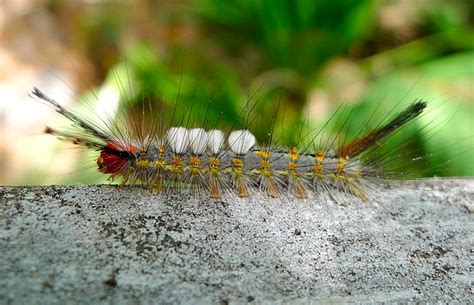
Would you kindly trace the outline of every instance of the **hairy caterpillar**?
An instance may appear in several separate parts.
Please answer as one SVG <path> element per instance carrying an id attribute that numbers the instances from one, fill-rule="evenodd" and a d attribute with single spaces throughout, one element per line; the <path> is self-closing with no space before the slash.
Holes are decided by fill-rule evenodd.
<path id="1" fill-rule="evenodd" d="M 427 106 L 426 101 L 418 100 L 397 114 L 387 115 L 387 119 L 377 127 L 347 142 L 335 147 L 335 140 L 317 144 L 314 136 L 305 147 L 296 147 L 282 148 L 270 142 L 267 146 L 257 146 L 255 137 L 248 129 L 232 130 L 227 133 L 219 129 L 189 128 L 181 126 L 172 126 L 166 129 L 157 124 L 137 138 L 133 138 L 128 131 L 102 127 L 64 107 L 35 87 L 31 95 L 37 97 L 71 122 L 74 129 L 69 131 L 46 127 L 45 132 L 76 144 L 99 152 L 96 163 L 99 172 L 109 175 L 111 180 L 121 176 L 120 186 L 140 184 L 157 193 L 173 191 L 189 191 L 196 195 L 206 194 L 213 199 L 221 199 L 225 193 L 230 193 L 242 197 L 248 197 L 255 193 L 260 193 L 272 198 L 283 196 L 291 196 L 302 199 L 335 193 L 352 194 L 366 201 L 370 196 L 371 182 L 391 175 L 380 171 L 380 166 L 391 156 L 386 153 L 378 156 L 376 160 L 368 158 L 387 139 L 405 125 L 419 116 Z"/>

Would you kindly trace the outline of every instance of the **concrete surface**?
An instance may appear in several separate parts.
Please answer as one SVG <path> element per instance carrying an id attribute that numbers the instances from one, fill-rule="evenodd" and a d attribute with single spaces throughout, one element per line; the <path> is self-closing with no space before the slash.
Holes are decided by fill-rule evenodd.
<path id="1" fill-rule="evenodd" d="M 380 191 L 376 203 L 355 203 L 344 206 L 314 201 L 282 201 L 263 199 L 221 201 L 197 200 L 176 196 L 159 197 L 138 188 L 120 189 L 114 186 L 84 186 L 0 187 L 0 304 L 222 304 L 269 303 L 273 304 L 404 302 L 420 301 L 468 303 L 474 301 L 472 284 L 473 280 L 474 228 L 473 218 L 474 180 L 445 180 L 437 179 L 388 187 Z"/>

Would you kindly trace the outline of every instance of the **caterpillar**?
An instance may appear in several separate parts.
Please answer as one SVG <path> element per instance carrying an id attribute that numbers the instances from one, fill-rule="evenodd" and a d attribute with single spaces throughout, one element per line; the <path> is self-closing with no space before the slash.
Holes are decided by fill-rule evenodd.
<path id="1" fill-rule="evenodd" d="M 96 161 L 98 172 L 108 175 L 110 180 L 120 177 L 120 185 L 143 185 L 155 193 L 165 193 L 174 191 L 189 192 L 196 196 L 205 195 L 212 199 L 218 200 L 229 194 L 244 198 L 259 194 L 274 198 L 289 196 L 300 199 L 318 197 L 336 193 L 355 196 L 366 202 L 371 196 L 370 190 L 374 182 L 390 176 L 380 170 L 381 165 L 392 156 L 385 152 L 377 157 L 376 162 L 367 157 L 376 152 L 381 145 L 392 135 L 421 115 L 427 106 L 427 102 L 423 100 L 416 100 L 404 110 L 392 115 L 388 114 L 385 122 L 345 143 L 334 145 L 335 140 L 317 144 L 314 136 L 304 148 L 294 146 L 287 148 L 273 144 L 259 146 L 255 137 L 248 129 L 232 130 L 227 133 L 220 129 L 189 128 L 182 126 L 171 126 L 166 130 L 157 123 L 141 137 L 135 138 L 126 130 L 102 127 L 63 106 L 35 87 L 30 95 L 50 106 L 58 113 L 70 121 L 73 128 L 71 131 L 46 127 L 44 132 L 88 149 L 96 150 L 98 154 Z"/>

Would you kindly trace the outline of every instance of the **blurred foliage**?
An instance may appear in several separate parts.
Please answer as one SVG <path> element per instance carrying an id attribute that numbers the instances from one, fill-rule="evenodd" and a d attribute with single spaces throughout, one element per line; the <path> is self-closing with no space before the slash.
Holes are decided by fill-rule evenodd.
<path id="1" fill-rule="evenodd" d="M 268 141 L 268 133 L 273 130 L 272 139 L 284 145 L 294 145 L 309 140 L 312 136 L 300 137 L 316 132 L 341 104 L 348 103 L 343 112 L 352 114 L 350 124 L 334 118 L 326 133 L 339 132 L 344 139 L 356 136 L 371 123 L 378 124 L 387 112 L 398 111 L 417 98 L 428 100 L 431 108 L 425 116 L 395 136 L 385 148 L 395 150 L 407 139 L 414 141 L 418 154 L 433 155 L 433 163 L 420 165 L 419 171 L 430 169 L 425 175 L 474 175 L 473 161 L 473 92 L 474 62 L 473 2 L 460 0 L 450 1 L 371 1 L 343 0 L 339 1 L 289 0 L 188 0 L 170 3 L 166 1 L 119 1 L 116 5 L 106 4 L 90 10 L 78 10 L 69 24 L 73 33 L 71 39 L 96 66 L 98 80 L 110 76 L 115 65 L 126 65 L 137 89 L 133 96 L 134 103 L 123 103 L 131 113 L 144 107 L 142 101 L 150 103 L 167 125 L 180 125 L 218 127 L 224 129 L 250 127 L 262 144 Z M 59 1 L 50 1 L 50 12 L 61 15 L 67 5 Z M 449 162 L 450 166 L 437 166 Z M 447 145 L 449 149 L 438 152 Z"/>
<path id="2" fill-rule="evenodd" d="M 203 19 L 203 26 L 209 29 L 217 29 L 214 33 L 214 37 L 221 43 L 226 52 L 237 54 L 242 54 L 249 48 L 254 48 L 263 57 L 259 69 L 289 68 L 300 74 L 313 73 L 317 67 L 336 55 L 344 53 L 354 42 L 367 39 L 373 31 L 375 23 L 375 1 L 346 0 L 338 1 L 293 1 L 289 0 L 283 1 L 264 0 L 260 1 L 225 1 L 205 0 L 192 2 Z"/>

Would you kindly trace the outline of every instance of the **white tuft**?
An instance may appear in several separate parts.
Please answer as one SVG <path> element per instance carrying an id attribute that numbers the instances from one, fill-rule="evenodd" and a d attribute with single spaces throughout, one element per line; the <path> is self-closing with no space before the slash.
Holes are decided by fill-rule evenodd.
<path id="1" fill-rule="evenodd" d="M 208 148 L 212 154 L 217 155 L 220 151 L 222 148 L 224 144 L 225 138 L 224 132 L 220 130 L 212 129 L 214 130 L 210 130 L 207 132 L 208 136 Z"/>
<path id="2" fill-rule="evenodd" d="M 194 128 L 189 130 L 189 139 L 192 153 L 198 155 L 200 155 L 204 153 L 207 147 L 207 134 L 205 130 L 201 128 Z"/>
<path id="3" fill-rule="evenodd" d="M 247 130 L 239 130 L 231 132 L 228 138 L 228 143 L 230 147 L 230 148 L 235 154 L 240 155 L 246 154 L 256 143 L 256 139 L 254 135 L 252 134 Z"/>
<path id="4" fill-rule="evenodd" d="M 166 134 L 166 138 L 169 144 L 172 151 L 177 154 L 181 154 L 185 153 L 189 146 L 189 132 L 186 128 L 182 127 L 173 127 L 168 130 Z"/>

